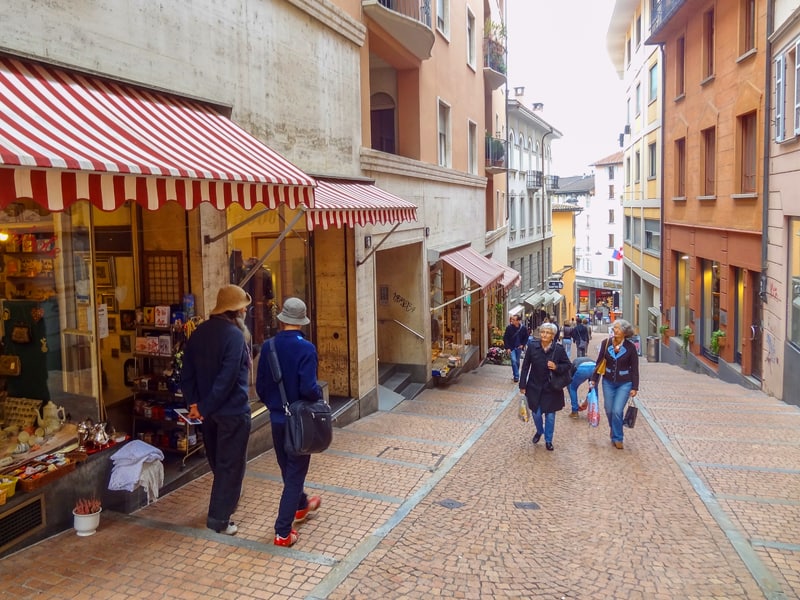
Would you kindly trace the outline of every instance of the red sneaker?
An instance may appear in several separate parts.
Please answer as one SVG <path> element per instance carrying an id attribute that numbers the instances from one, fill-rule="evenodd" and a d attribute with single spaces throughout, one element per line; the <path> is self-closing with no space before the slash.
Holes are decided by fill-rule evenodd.
<path id="1" fill-rule="evenodd" d="M 279 546 L 286 547 L 290 547 L 296 543 L 299 537 L 297 530 L 292 529 L 287 537 L 282 537 L 276 534 L 274 540 L 274 545 Z"/>
<path id="2" fill-rule="evenodd" d="M 305 521 L 307 517 L 311 514 L 316 512 L 319 508 L 321 504 L 321 498 L 318 496 L 313 496 L 308 498 L 307 504 L 306 508 L 296 511 L 294 522 L 296 523 Z"/>
<path id="3" fill-rule="evenodd" d="M 588 401 L 586 401 L 584 400 L 583 402 L 579 404 L 578 411 L 581 412 L 587 410 L 588 406 Z"/>

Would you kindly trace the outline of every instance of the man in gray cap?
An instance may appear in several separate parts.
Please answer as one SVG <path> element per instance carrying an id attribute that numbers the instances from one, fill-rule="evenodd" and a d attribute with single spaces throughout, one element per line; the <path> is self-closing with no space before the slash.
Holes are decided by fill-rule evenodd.
<path id="1" fill-rule="evenodd" d="M 298 533 L 293 527 L 294 523 L 302 522 L 319 508 L 321 501 L 319 496 L 308 497 L 304 490 L 305 481 L 310 465 L 310 455 L 289 455 L 284 448 L 286 424 L 286 418 L 279 386 L 273 379 L 268 360 L 262 356 L 258 366 L 256 387 L 259 397 L 269 409 L 275 455 L 280 468 L 284 485 L 275 526 L 274 545 L 290 547 L 298 540 Z M 301 399 L 312 401 L 322 398 L 322 391 L 317 382 L 317 370 L 318 360 L 316 348 L 305 337 L 301 329 L 310 322 L 307 316 L 305 303 L 297 298 L 290 297 L 286 299 L 277 318 L 281 324 L 281 330 L 274 338 L 275 347 L 281 369 L 288 404 Z M 270 351 L 265 347 L 262 352 Z"/>
<path id="2" fill-rule="evenodd" d="M 202 430 L 206 455 L 214 476 L 207 518 L 207 527 L 219 533 L 234 535 L 239 529 L 230 519 L 238 504 L 246 466 L 247 447 L 251 426 L 249 398 L 249 372 L 252 362 L 248 343 L 249 335 L 243 320 L 252 299 L 240 286 L 226 285 L 219 289 L 216 304 L 208 319 L 198 326 L 186 342 L 181 377 L 181 388 L 187 403 L 191 408 L 189 417 L 203 418 Z"/>

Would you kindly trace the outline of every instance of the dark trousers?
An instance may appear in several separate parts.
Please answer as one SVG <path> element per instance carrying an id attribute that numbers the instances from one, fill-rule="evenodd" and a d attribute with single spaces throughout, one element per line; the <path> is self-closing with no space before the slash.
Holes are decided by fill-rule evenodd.
<path id="1" fill-rule="evenodd" d="M 225 528 L 237 506 L 241 493 L 247 458 L 247 447 L 251 426 L 251 418 L 248 414 L 222 416 L 218 415 L 206 417 L 202 427 L 205 450 L 210 467 L 214 475 L 209 504 L 207 520 L 207 527 L 217 531 Z"/>
<path id="2" fill-rule="evenodd" d="M 283 483 L 283 489 L 280 501 L 278 514 L 275 524 L 276 534 L 282 537 L 288 536 L 291 531 L 296 511 L 306 507 L 308 500 L 304 489 L 305 481 L 310 465 L 310 455 L 303 455 L 297 456 L 287 454 L 284 448 L 286 425 L 282 423 L 271 423 L 274 448 L 277 461 L 281 472 Z"/>

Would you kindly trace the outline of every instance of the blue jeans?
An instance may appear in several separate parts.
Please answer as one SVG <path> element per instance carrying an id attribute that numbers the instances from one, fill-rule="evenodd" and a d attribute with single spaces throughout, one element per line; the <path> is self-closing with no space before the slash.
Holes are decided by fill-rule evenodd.
<path id="1" fill-rule="evenodd" d="M 571 354 L 572 340 L 573 339 L 564 337 L 561 341 L 564 348 L 568 357 L 571 361 Z"/>
<path id="2" fill-rule="evenodd" d="M 519 380 L 520 371 L 519 373 L 520 366 L 520 359 L 521 349 L 515 348 L 510 351 L 510 356 L 512 369 L 512 373 L 514 380 Z"/>
<path id="3" fill-rule="evenodd" d="M 276 423 L 272 422 L 271 427 L 275 454 L 280 469 L 284 487 L 280 500 L 278 514 L 275 524 L 275 532 L 282 537 L 286 537 L 290 534 L 296 511 L 306 508 L 308 503 L 307 496 L 304 490 L 305 481 L 310 465 L 310 455 L 288 455 L 285 450 L 285 435 L 286 427 L 285 423 Z"/>
<path id="4" fill-rule="evenodd" d="M 578 411 L 579 405 L 578 393 L 577 392 L 580 385 L 591 378 L 597 363 L 589 361 L 579 365 L 574 375 L 568 388 L 571 404 L 572 413 Z"/>
<path id="5" fill-rule="evenodd" d="M 620 383 L 615 383 L 603 377 L 602 382 L 603 398 L 604 408 L 611 430 L 611 440 L 614 442 L 623 442 L 623 423 L 624 413 L 632 386 L 632 382 Z"/>
<path id="6" fill-rule="evenodd" d="M 543 421 L 541 408 L 540 406 L 533 415 L 533 420 L 537 433 L 544 434 L 545 442 L 548 443 L 552 443 L 554 431 L 555 419 L 555 412 L 544 413 L 544 424 Z"/>
<path id="7" fill-rule="evenodd" d="M 207 519 L 207 527 L 216 531 L 226 528 L 231 516 L 236 509 L 241 493 L 243 479 L 245 474 L 247 458 L 247 448 L 251 426 L 251 414 L 241 414 L 239 415 L 213 415 L 205 418 L 202 428 L 205 451 L 213 476 Z"/>

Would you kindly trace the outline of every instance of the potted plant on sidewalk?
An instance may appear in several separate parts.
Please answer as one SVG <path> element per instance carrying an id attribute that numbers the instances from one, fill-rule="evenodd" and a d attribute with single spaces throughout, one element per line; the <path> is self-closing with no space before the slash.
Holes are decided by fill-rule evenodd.
<path id="1" fill-rule="evenodd" d="M 694 335 L 693 331 L 690 326 L 685 326 L 681 332 L 681 338 L 683 342 L 683 347 L 684 363 L 688 355 L 690 347 L 694 340 Z"/>
<path id="2" fill-rule="evenodd" d="M 711 334 L 710 345 L 710 351 L 715 355 L 719 355 L 720 349 L 724 347 L 726 333 L 722 330 L 716 330 Z"/>
<path id="3" fill-rule="evenodd" d="M 73 512 L 74 518 L 74 528 L 78 536 L 83 537 L 93 535 L 99 525 L 100 515 L 102 511 L 101 501 L 94 496 L 89 498 L 79 498 L 76 502 Z"/>

